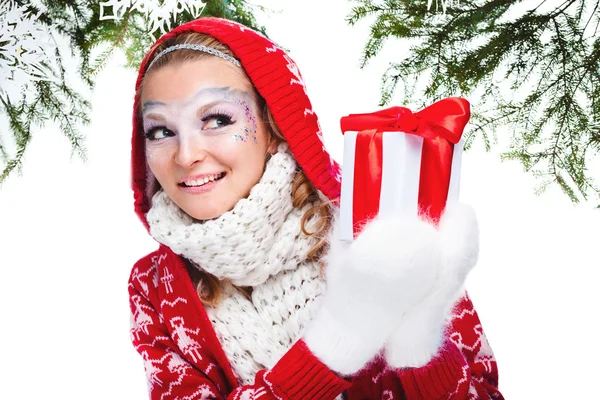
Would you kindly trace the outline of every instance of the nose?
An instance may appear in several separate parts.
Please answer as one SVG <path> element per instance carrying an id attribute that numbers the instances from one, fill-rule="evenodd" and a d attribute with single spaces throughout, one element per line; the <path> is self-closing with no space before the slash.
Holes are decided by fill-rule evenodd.
<path id="1" fill-rule="evenodd" d="M 187 134 L 179 135 L 178 148 L 175 157 L 175 162 L 181 166 L 186 168 L 191 166 L 206 159 L 208 152 L 205 145 L 199 135 Z"/>

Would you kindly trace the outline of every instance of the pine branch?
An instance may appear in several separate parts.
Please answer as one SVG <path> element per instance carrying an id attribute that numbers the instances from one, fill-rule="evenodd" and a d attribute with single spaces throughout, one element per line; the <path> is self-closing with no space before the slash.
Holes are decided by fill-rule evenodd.
<path id="1" fill-rule="evenodd" d="M 14 134 L 15 142 L 17 148 L 15 154 L 10 158 L 3 149 L 3 154 L 5 161 L 5 165 L 0 175 L 0 183 L 1 185 L 13 170 L 20 170 L 21 163 L 27 146 L 31 138 L 30 129 L 26 119 L 25 123 L 20 119 L 23 114 L 23 106 L 16 107 L 11 104 L 9 100 L 0 96 L 0 101 L 2 104 L 3 110 L 7 115 L 10 128 Z"/>
<path id="2" fill-rule="evenodd" d="M 100 2 L 93 0 L 41 0 L 41 4 L 37 5 L 25 0 L 13 0 L 20 12 L 35 16 L 34 20 L 20 18 L 20 23 L 32 24 L 31 35 L 38 36 L 27 42 L 35 44 L 49 38 L 54 47 L 42 61 L 34 60 L 28 64 L 26 79 L 20 87 L 10 78 L 13 72 L 3 69 L 7 64 L 3 55 L 6 43 L 0 41 L 0 80 L 9 77 L 0 86 L 0 114 L 6 115 L 9 123 L 9 134 L 0 136 L 4 140 L 10 139 L 16 144 L 14 153 L 9 151 L 5 143 L 0 143 L 0 153 L 3 163 L 0 175 L 0 184 L 14 171 L 19 171 L 27 147 L 32 137 L 31 129 L 32 125 L 41 126 L 51 121 L 57 123 L 63 134 L 71 143 L 72 152 L 85 160 L 86 155 L 84 135 L 80 131 L 80 127 L 89 123 L 90 102 L 74 89 L 67 77 L 72 76 L 66 68 L 58 38 L 67 39 L 70 45 L 68 52 L 78 63 L 79 78 L 91 89 L 99 72 L 106 66 L 112 54 L 120 49 L 126 55 L 126 66 L 137 69 L 145 53 L 151 44 L 151 17 L 135 8 L 126 9 L 121 19 L 111 20 L 102 20 Z M 202 15 L 228 18 L 246 25 L 266 35 L 265 28 L 258 25 L 253 14 L 255 8 L 264 9 L 259 6 L 254 6 L 243 0 L 231 0 L 226 3 L 220 0 L 208 0 Z M 182 12 L 167 15 L 167 19 L 175 26 L 196 18 L 191 9 L 186 9 Z M 35 46 L 21 51 L 22 61 L 33 58 L 38 50 Z M 0 31 L 14 28 L 13 22 L 2 24 L 4 2 L 0 1 Z M 158 0 L 148 0 L 156 7 L 165 7 L 174 5 Z M 14 58 L 16 45 L 11 42 L 8 54 Z M 103 47 L 107 47 L 93 58 L 93 52 Z M 12 102 L 8 95 L 17 96 Z M 17 74 L 23 71 L 16 69 Z"/>
<path id="3" fill-rule="evenodd" d="M 465 135 L 466 148 L 470 147 L 477 136 L 483 139 L 486 149 L 490 149 L 490 133 L 500 129 L 511 134 L 510 150 L 502 152 L 502 159 L 518 159 L 527 171 L 542 179 L 541 191 L 549 184 L 557 184 L 575 202 L 593 195 L 600 200 L 600 192 L 585 166 L 587 160 L 598 155 L 600 147 L 598 133 L 600 126 L 600 65 L 597 55 L 599 46 L 596 34 L 600 25 L 599 0 L 567 0 L 551 6 L 542 0 L 527 11 L 509 18 L 505 17 L 520 0 L 464 0 L 448 9 L 444 15 L 425 12 L 426 1 L 356 1 L 346 20 L 352 25 L 367 17 L 375 17 L 369 37 L 363 50 L 361 66 L 380 53 L 384 43 L 390 39 L 409 40 L 410 55 L 400 62 L 392 62 L 382 77 L 380 105 L 389 104 L 398 88 L 402 88 L 404 93 L 403 103 L 432 102 L 447 96 L 474 96 L 472 123 Z"/>

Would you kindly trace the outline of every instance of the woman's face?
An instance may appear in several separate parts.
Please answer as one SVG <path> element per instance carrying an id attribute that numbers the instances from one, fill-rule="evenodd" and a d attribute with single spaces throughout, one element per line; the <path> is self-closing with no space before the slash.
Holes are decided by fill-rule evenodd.
<path id="1" fill-rule="evenodd" d="M 251 189 L 259 180 L 264 170 L 266 152 L 274 152 L 276 146 L 263 123 L 251 83 L 239 68 L 228 61 L 215 57 L 169 65 L 146 75 L 141 95 L 143 127 L 146 138 L 146 154 L 149 167 L 165 192 L 180 208 L 193 218 L 203 220 L 215 218 L 232 209 L 237 202 L 248 195 Z"/>

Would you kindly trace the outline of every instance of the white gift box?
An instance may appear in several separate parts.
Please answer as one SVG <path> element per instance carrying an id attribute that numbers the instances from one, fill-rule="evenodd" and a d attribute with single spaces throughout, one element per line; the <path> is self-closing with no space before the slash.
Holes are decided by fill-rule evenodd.
<path id="1" fill-rule="evenodd" d="M 353 210 L 354 196 L 378 196 L 378 218 L 391 218 L 408 214 L 416 215 L 419 211 L 419 191 L 422 184 L 435 184 L 435 182 L 422 182 L 421 173 L 422 152 L 424 139 L 417 135 L 400 132 L 382 132 L 382 164 L 381 187 L 380 193 L 375 193 L 376 189 L 369 187 L 354 187 L 355 168 L 366 168 L 370 166 L 356 165 L 356 146 L 358 131 L 349 131 L 344 133 L 344 147 L 340 207 L 340 226 L 339 239 L 350 241 L 354 238 L 354 223 Z M 458 201 L 460 182 L 460 173 L 463 145 L 462 138 L 454 147 L 452 159 L 451 173 L 446 204 Z"/>

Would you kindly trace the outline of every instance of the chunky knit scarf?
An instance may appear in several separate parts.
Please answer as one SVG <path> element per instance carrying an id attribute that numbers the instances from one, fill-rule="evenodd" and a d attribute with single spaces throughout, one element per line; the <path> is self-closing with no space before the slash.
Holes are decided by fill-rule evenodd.
<path id="1" fill-rule="evenodd" d="M 176 206 L 162 190 L 153 197 L 152 207 L 147 216 L 153 237 L 193 263 L 201 269 L 221 279 L 228 279 L 235 285 L 253 287 L 250 300 L 235 288 L 225 286 L 225 296 L 218 306 L 205 308 L 237 378 L 241 384 L 252 383 L 258 370 L 272 367 L 302 334 L 305 327 L 314 315 L 325 287 L 318 263 L 306 261 L 307 254 L 316 243 L 316 239 L 305 236 L 301 231 L 301 218 L 310 205 L 301 211 L 293 207 L 291 196 L 292 181 L 297 169 L 296 162 L 284 143 L 271 158 L 260 181 L 252 189 L 248 197 L 240 200 L 232 210 L 213 220 L 196 221 Z M 307 230 L 313 229 L 309 220 Z"/>

